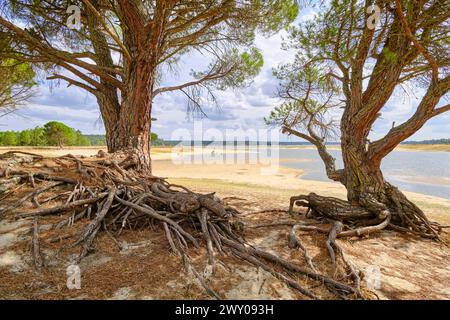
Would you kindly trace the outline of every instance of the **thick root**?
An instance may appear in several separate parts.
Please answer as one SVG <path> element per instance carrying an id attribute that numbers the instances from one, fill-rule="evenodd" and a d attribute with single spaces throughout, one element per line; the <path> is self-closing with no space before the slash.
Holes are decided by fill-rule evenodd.
<path id="1" fill-rule="evenodd" d="M 307 208 L 306 216 L 314 218 L 324 223 L 328 223 L 332 227 L 323 227 L 301 224 L 294 225 L 289 235 L 288 244 L 289 248 L 299 248 L 303 251 L 308 264 L 313 270 L 314 266 L 310 258 L 296 235 L 296 231 L 310 231 L 322 233 L 328 235 L 325 245 L 331 259 L 332 273 L 335 278 L 342 277 L 347 277 L 351 278 L 358 293 L 360 289 L 360 279 L 358 273 L 346 259 L 342 250 L 335 239 L 340 238 L 369 235 L 387 228 L 427 238 L 439 240 L 439 233 L 446 227 L 429 221 L 421 210 L 411 202 L 396 188 L 386 183 L 386 204 L 378 201 L 371 195 L 362 195 L 358 206 L 336 198 L 320 196 L 314 193 L 291 197 L 289 213 L 293 214 L 294 205 Z M 342 263 L 344 269 L 339 276 L 338 268 L 338 257 Z"/>
<path id="2" fill-rule="evenodd" d="M 335 221 L 339 221 L 343 223 L 345 227 L 337 236 L 342 237 L 358 236 L 367 235 L 388 228 L 420 236 L 426 238 L 439 239 L 439 234 L 443 227 L 436 223 L 429 221 L 421 210 L 411 202 L 397 189 L 388 184 L 387 193 L 388 204 L 381 203 L 369 195 L 361 198 L 360 205 L 355 205 L 340 199 L 320 196 L 314 193 L 308 195 L 296 196 L 291 198 L 291 213 L 294 204 L 298 206 L 308 208 L 308 214 L 319 220 Z"/>
<path id="3" fill-rule="evenodd" d="M 0 208 L 0 220 L 6 216 L 21 219 L 34 218 L 35 222 L 33 237 L 33 251 L 36 267 L 40 269 L 43 265 L 39 249 L 38 219 L 42 217 L 67 213 L 65 218 L 54 225 L 55 229 L 69 228 L 77 222 L 83 220 L 88 222 L 79 235 L 72 233 L 48 240 L 56 243 L 64 239 L 72 241 L 70 245 L 63 246 L 60 251 L 70 248 L 80 248 L 77 263 L 92 252 L 98 235 L 103 232 L 113 239 L 120 249 L 120 243 L 116 238 L 125 229 L 140 229 L 155 225 L 160 227 L 166 238 L 170 250 L 180 258 L 187 273 L 196 279 L 209 295 L 217 299 L 221 298 L 197 270 L 189 253 L 192 248 L 206 247 L 207 267 L 213 271 L 222 256 L 231 255 L 247 262 L 256 267 L 261 267 L 288 285 L 309 298 L 316 299 L 320 298 L 313 290 L 303 287 L 292 276 L 296 274 L 320 285 L 339 298 L 363 298 L 358 289 L 348 284 L 320 274 L 315 270 L 310 259 L 312 271 L 295 265 L 274 255 L 251 246 L 244 239 L 242 233 L 242 224 L 238 219 L 239 214 L 236 209 L 227 206 L 213 194 L 198 194 L 184 187 L 170 184 L 164 179 L 145 174 L 140 170 L 133 170 L 133 159 L 129 157 L 106 156 L 93 159 L 79 159 L 71 155 L 62 157 L 53 159 L 34 157 L 25 166 L 19 160 L 20 168 L 9 167 L 8 174 L 22 183 L 33 186 L 34 190 L 16 201 L 11 201 Z M 35 205 L 36 209 L 24 211 L 20 209 L 31 200 Z M 58 191 L 56 196 L 48 193 Z M 46 161 L 45 167 L 39 163 Z"/>

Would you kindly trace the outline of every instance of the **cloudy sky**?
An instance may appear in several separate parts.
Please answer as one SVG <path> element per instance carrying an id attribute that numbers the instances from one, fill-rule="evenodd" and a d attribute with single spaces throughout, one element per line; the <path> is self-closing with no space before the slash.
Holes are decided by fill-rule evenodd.
<path id="1" fill-rule="evenodd" d="M 282 63 L 290 62 L 294 53 L 281 50 L 282 39 L 286 32 L 282 32 L 269 38 L 257 36 L 256 45 L 262 52 L 264 56 L 264 66 L 261 72 L 248 88 L 236 90 L 228 90 L 224 92 L 216 92 L 220 108 L 212 107 L 204 109 L 209 117 L 202 120 L 192 120 L 187 113 L 187 100 L 182 94 L 176 92 L 159 95 L 154 101 L 153 116 L 158 119 L 153 124 L 153 131 L 165 139 L 176 139 L 181 127 L 188 131 L 192 132 L 195 124 L 205 130 L 213 128 L 218 130 L 224 134 L 227 129 L 268 129 L 263 120 L 280 101 L 276 97 L 278 83 L 272 74 L 272 69 Z M 95 97 L 76 87 L 67 88 L 65 84 L 44 82 L 38 87 L 35 97 L 25 106 L 20 108 L 15 114 L 0 118 L 0 130 L 21 130 L 42 125 L 49 121 L 54 120 L 60 121 L 87 134 L 102 134 L 104 131 Z M 414 111 L 420 100 L 423 91 L 418 88 L 406 89 L 407 95 L 401 88 L 396 92 L 384 109 L 372 132 L 372 139 L 379 138 L 391 128 L 394 121 L 398 124 L 407 119 Z M 419 140 L 443 138 L 450 138 L 450 114 L 445 114 L 427 123 L 411 140 Z M 171 85 L 185 82 L 189 77 L 190 70 L 204 67 L 206 58 L 198 54 L 191 54 L 183 59 L 179 65 L 177 75 L 171 75 L 164 85 Z M 312 12 L 303 12 L 299 20 L 310 18 Z M 282 137 L 282 141 L 296 141 L 299 139 Z"/>

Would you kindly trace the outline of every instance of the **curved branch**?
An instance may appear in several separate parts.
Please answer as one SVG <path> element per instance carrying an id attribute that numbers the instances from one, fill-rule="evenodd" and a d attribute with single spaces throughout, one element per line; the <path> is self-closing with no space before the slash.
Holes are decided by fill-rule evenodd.
<path id="1" fill-rule="evenodd" d="M 439 115 L 443 113 L 448 112 L 450 111 L 450 104 L 448 104 L 444 106 L 434 110 L 433 115 L 433 117 Z"/>
<path id="2" fill-rule="evenodd" d="M 112 70 L 105 71 L 104 68 L 97 65 L 88 63 L 78 59 L 76 54 L 53 48 L 47 44 L 42 44 L 39 40 L 35 38 L 25 30 L 4 19 L 4 18 L 0 16 L 0 25 L 6 28 L 22 41 L 44 56 L 51 59 L 55 64 L 63 66 L 63 63 L 75 65 L 88 71 L 103 79 L 107 82 L 123 91 L 123 83 L 108 73 Z"/>
<path id="3" fill-rule="evenodd" d="M 430 119 L 438 115 L 450 110 L 450 106 L 448 105 L 435 109 L 441 98 L 444 95 L 450 90 L 450 76 L 438 81 L 436 84 L 431 84 L 422 100 L 413 116 L 408 120 L 400 125 L 394 127 L 382 138 L 369 144 L 368 152 L 369 158 L 374 161 L 379 162 L 403 141 L 415 133 Z"/>
<path id="4" fill-rule="evenodd" d="M 219 71 L 214 73 L 212 72 L 209 73 L 205 76 L 197 80 L 191 81 L 180 85 L 174 86 L 164 87 L 156 89 L 153 93 L 153 97 L 161 93 L 166 92 L 180 90 L 200 84 L 207 81 L 216 80 L 224 77 L 229 74 L 233 71 L 235 67 L 233 66 L 227 70 L 223 72 Z"/>
<path id="5" fill-rule="evenodd" d="M 329 179 L 339 182 L 343 182 L 344 175 L 343 174 L 343 170 L 337 170 L 335 163 L 335 158 L 328 152 L 325 144 L 321 141 L 316 139 L 309 135 L 305 134 L 293 129 L 283 125 L 282 132 L 285 133 L 292 134 L 303 139 L 308 141 L 316 147 L 321 158 L 325 165 L 327 175 Z"/>
<path id="6" fill-rule="evenodd" d="M 52 75 L 54 76 L 47 77 L 47 80 L 53 80 L 60 79 L 65 81 L 69 83 L 69 87 L 71 85 L 73 85 L 77 86 L 91 93 L 96 96 L 97 96 L 98 93 L 95 88 L 93 88 L 85 84 L 70 78 L 62 75 L 56 74 Z"/>

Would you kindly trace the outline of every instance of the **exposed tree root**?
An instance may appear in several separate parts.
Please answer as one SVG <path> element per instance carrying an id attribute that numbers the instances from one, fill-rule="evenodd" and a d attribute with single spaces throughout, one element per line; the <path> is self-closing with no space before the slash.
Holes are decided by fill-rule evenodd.
<path id="1" fill-rule="evenodd" d="M 39 235 L 39 231 L 38 218 L 37 216 L 34 220 L 33 228 L 32 243 L 33 255 L 35 267 L 38 271 L 40 271 L 44 265 L 40 250 Z"/>
<path id="2" fill-rule="evenodd" d="M 301 248 L 304 252 L 307 263 L 313 268 L 312 262 L 296 236 L 296 231 L 312 231 L 329 235 L 325 243 L 330 257 L 334 276 L 338 278 L 338 258 L 342 261 L 345 275 L 353 280 L 354 286 L 359 292 L 361 283 L 358 273 L 346 259 L 342 250 L 335 240 L 341 238 L 367 235 L 375 233 L 387 228 L 416 235 L 425 238 L 440 240 L 439 233 L 446 227 L 429 221 L 421 210 L 411 202 L 396 188 L 387 183 L 386 192 L 387 205 L 376 200 L 370 195 L 361 198 L 360 205 L 355 205 L 337 198 L 325 197 L 314 194 L 295 196 L 290 199 L 289 213 L 293 215 L 294 205 L 307 208 L 307 216 L 331 225 L 331 227 L 320 227 L 311 225 L 299 224 L 294 225 L 289 236 L 288 242 L 289 248 Z"/>
<path id="3" fill-rule="evenodd" d="M 114 156 L 84 160 L 69 155 L 55 159 L 44 159 L 55 163 L 44 170 L 40 164 L 42 157 L 34 157 L 26 166 L 21 164 L 20 170 L 12 166 L 8 172 L 9 177 L 16 178 L 22 183 L 32 186 L 34 190 L 25 196 L 0 207 L 0 219 L 6 215 L 21 219 L 33 218 L 35 222 L 33 230 L 33 253 L 37 269 L 43 265 L 39 250 L 38 219 L 45 216 L 67 214 L 61 221 L 52 226 L 56 229 L 70 227 L 80 220 L 88 222 L 78 235 L 72 233 L 47 240 L 51 242 L 74 239 L 70 245 L 62 246 L 61 251 L 70 248 L 79 248 L 77 263 L 93 251 L 98 233 L 105 232 L 121 248 L 120 242 L 116 238 L 125 229 L 141 229 L 154 225 L 159 226 L 164 233 L 171 251 L 180 257 L 186 271 L 213 297 L 219 299 L 220 295 L 211 288 L 206 274 L 212 274 L 218 263 L 223 264 L 220 257 L 230 254 L 255 266 L 262 268 L 304 295 L 309 298 L 316 299 L 321 298 L 318 294 L 298 283 L 293 276 L 297 275 L 321 285 L 338 298 L 363 298 L 358 288 L 345 279 L 339 280 L 320 274 L 315 268 L 305 248 L 296 240 L 295 246 L 302 248 L 309 265 L 304 268 L 248 244 L 243 237 L 243 225 L 236 210 L 223 204 L 214 194 L 199 194 L 181 186 L 171 184 L 163 179 L 133 170 L 133 159 Z M 204 246 L 207 256 L 205 271 L 200 273 L 191 258 L 190 251 Z M 22 210 L 30 201 L 35 204 L 33 209 Z M 57 191 L 58 195 L 48 194 Z M 296 229 L 303 229 L 300 225 Z M 302 227 L 315 227 L 306 225 Z"/>
<path id="4" fill-rule="evenodd" d="M 335 250 L 341 251 L 336 243 L 336 238 L 339 233 L 341 233 L 342 229 L 343 229 L 343 225 L 340 221 L 336 221 L 333 226 L 333 227 L 330 232 L 327 240 L 326 243 L 327 248 L 331 258 L 333 268 L 333 272 L 336 272 L 336 261 Z"/>
<path id="5" fill-rule="evenodd" d="M 355 205 L 340 199 L 329 197 L 325 197 L 312 193 L 308 195 L 295 196 L 291 198 L 290 214 L 292 214 L 294 205 L 308 208 L 308 214 L 313 217 L 320 220 L 335 221 L 339 221 L 343 223 L 346 230 L 343 229 L 337 236 L 342 237 L 358 236 L 367 235 L 388 228 L 420 236 L 426 238 L 439 239 L 439 234 L 444 227 L 434 222 L 430 222 L 419 208 L 411 202 L 396 188 L 388 185 L 387 190 L 388 205 L 378 201 L 369 195 L 361 199 L 360 205 Z"/>
<path id="6" fill-rule="evenodd" d="M 291 230 L 288 237 L 288 244 L 289 248 L 294 249 L 299 249 L 303 252 L 305 259 L 307 263 L 313 271 L 317 272 L 317 271 L 312 261 L 312 259 L 307 250 L 302 244 L 300 240 L 296 235 L 296 232 L 298 228 L 299 230 L 300 225 L 294 225 Z"/>

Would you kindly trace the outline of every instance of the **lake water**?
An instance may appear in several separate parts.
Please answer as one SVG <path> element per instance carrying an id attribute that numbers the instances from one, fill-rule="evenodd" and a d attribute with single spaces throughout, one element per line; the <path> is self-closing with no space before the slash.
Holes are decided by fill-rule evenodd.
<path id="1" fill-rule="evenodd" d="M 385 158 L 382 163 L 382 170 L 386 180 L 395 186 L 399 187 L 401 190 L 424 194 L 450 199 L 450 152 L 399 151 L 394 151 Z M 318 154 L 317 150 L 311 147 L 280 147 L 277 152 L 274 149 L 261 147 L 257 149 L 241 145 L 238 147 L 229 146 L 231 151 L 237 151 L 238 154 L 230 156 L 238 158 L 245 163 L 246 158 L 251 154 L 255 157 L 261 159 L 270 158 L 276 155 L 281 159 L 280 165 L 286 167 L 300 169 L 305 172 L 301 179 L 331 182 L 326 175 L 324 165 Z M 190 163 L 193 161 L 199 163 L 203 163 L 205 156 L 214 158 L 220 162 L 225 155 L 223 145 L 221 144 L 211 144 L 201 152 L 193 154 L 189 153 L 185 155 L 181 154 L 182 163 Z M 340 150 L 328 150 L 336 159 L 336 164 L 337 168 L 343 168 L 343 164 Z M 210 152 L 213 148 L 216 153 L 214 157 Z M 191 148 L 187 143 L 186 148 Z"/>
<path id="2" fill-rule="evenodd" d="M 387 181 L 404 191 L 408 191 L 441 197 L 441 198 L 450 199 L 450 152 L 426 152 L 404 151 L 395 151 L 385 158 L 382 164 L 382 170 Z M 280 148 L 280 159 L 291 159 L 280 164 L 287 167 L 301 169 L 305 171 L 302 179 L 325 181 L 330 181 L 326 175 L 323 163 L 318 155 L 317 150 L 309 149 Z M 342 159 L 340 151 L 334 150 L 328 150 L 336 159 L 337 168 L 342 168 Z M 296 163 L 295 159 L 301 160 Z M 302 161 L 301 159 L 305 159 L 308 161 Z"/>

